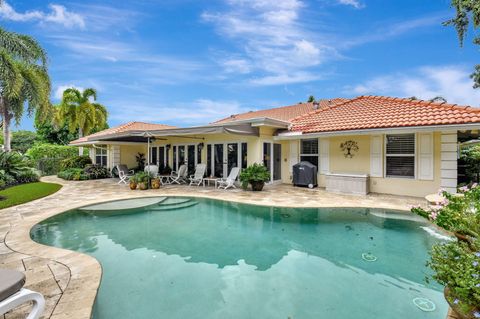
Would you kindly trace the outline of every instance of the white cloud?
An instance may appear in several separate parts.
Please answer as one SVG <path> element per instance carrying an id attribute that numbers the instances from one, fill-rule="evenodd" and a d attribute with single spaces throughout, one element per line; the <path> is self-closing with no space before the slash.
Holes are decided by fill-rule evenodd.
<path id="1" fill-rule="evenodd" d="M 130 102 L 120 101 L 111 101 L 105 105 L 111 105 L 113 111 L 109 115 L 110 119 L 121 122 L 136 120 L 136 121 L 155 122 L 165 124 L 182 125 L 186 126 L 195 125 L 203 125 L 228 116 L 246 111 L 238 101 L 228 101 L 205 99 L 198 99 L 188 103 L 177 103 L 174 105 L 141 104 L 134 101 Z"/>
<path id="2" fill-rule="evenodd" d="M 480 106 L 480 90 L 476 90 L 472 88 L 473 83 L 469 76 L 470 72 L 468 69 L 460 66 L 436 66 L 438 67 L 427 66 L 411 71 L 380 76 L 359 84 L 345 88 L 345 93 L 357 95 L 386 95 L 402 97 L 416 96 L 418 98 L 426 100 L 439 96 L 446 98 L 448 102 L 463 105 Z"/>
<path id="3" fill-rule="evenodd" d="M 85 28 L 85 22 L 83 17 L 76 13 L 68 11 L 64 6 L 56 4 L 49 4 L 50 12 L 46 13 L 38 10 L 31 11 L 27 11 L 24 13 L 19 13 L 5 1 L 2 2 L 0 2 L 0 18 L 4 20 L 19 21 L 19 22 L 32 21 L 37 21 L 44 25 L 51 24 L 59 24 L 69 28 L 77 27 L 81 28 Z"/>
<path id="4" fill-rule="evenodd" d="M 56 87 L 54 94 L 54 98 L 60 100 L 62 99 L 63 93 L 66 89 L 71 88 L 75 88 L 79 90 L 81 92 L 85 89 L 82 87 L 71 84 L 66 84 L 68 85 L 60 85 Z"/>
<path id="5" fill-rule="evenodd" d="M 201 15 L 204 21 L 214 24 L 220 34 L 233 41 L 239 49 L 237 53 L 228 54 L 236 57 L 234 61 L 225 58 L 220 63 L 226 72 L 230 73 L 235 72 L 243 74 L 257 72 L 262 74 L 260 78 L 253 79 L 248 83 L 266 85 L 275 85 L 308 81 L 317 78 L 307 71 L 339 55 L 334 48 L 318 40 L 318 33 L 310 32 L 308 26 L 303 23 L 300 17 L 305 4 L 299 0 L 286 0 L 282 1 L 268 0 L 226 0 L 229 9 L 221 12 L 205 12 Z"/>
<path id="6" fill-rule="evenodd" d="M 366 6 L 359 1 L 357 0 L 338 0 L 338 3 L 341 4 L 345 5 L 349 5 L 357 9 L 360 9 L 365 7 Z"/>

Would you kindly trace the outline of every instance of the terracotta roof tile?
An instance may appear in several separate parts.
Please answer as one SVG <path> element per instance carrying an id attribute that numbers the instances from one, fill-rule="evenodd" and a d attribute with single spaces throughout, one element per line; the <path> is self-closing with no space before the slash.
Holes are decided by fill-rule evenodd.
<path id="1" fill-rule="evenodd" d="M 400 98 L 395 98 L 379 96 L 361 96 L 354 99 L 316 110 L 292 119 L 291 131 L 300 131 L 304 133 L 339 131 L 378 128 L 410 127 L 415 126 L 457 124 L 480 123 L 480 109 L 467 106 L 458 106 L 454 104 L 438 103 Z"/>
<path id="2" fill-rule="evenodd" d="M 101 131 L 93 134 L 88 135 L 73 141 L 69 144 L 77 144 L 82 143 L 93 140 L 96 138 L 114 134 L 129 132 L 134 131 L 141 131 L 158 130 L 176 128 L 175 126 L 171 126 L 162 124 L 157 124 L 141 122 L 137 122 L 133 121 L 134 122 L 129 122 L 110 128 Z"/>
<path id="3" fill-rule="evenodd" d="M 239 114 L 232 115 L 229 117 L 214 122 L 215 124 L 241 120 L 246 120 L 256 118 L 260 118 L 264 117 L 269 118 L 285 121 L 290 121 L 294 118 L 312 111 L 314 108 L 313 103 L 301 103 L 293 105 L 280 107 L 248 112 Z M 319 109 L 325 108 L 335 104 L 347 101 L 349 99 L 339 98 L 329 100 L 325 99 L 319 100 Z"/>

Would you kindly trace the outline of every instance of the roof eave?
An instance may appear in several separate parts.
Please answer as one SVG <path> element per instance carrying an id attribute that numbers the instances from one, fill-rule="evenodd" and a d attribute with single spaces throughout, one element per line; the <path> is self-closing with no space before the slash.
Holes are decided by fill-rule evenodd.
<path id="1" fill-rule="evenodd" d="M 480 123 L 470 123 L 466 124 L 448 124 L 440 125 L 418 126 L 397 127 L 385 128 L 377 128 L 353 130 L 332 131 L 311 133 L 295 132 L 289 132 L 281 133 L 273 138 L 276 140 L 288 140 L 303 139 L 335 136 L 356 135 L 371 135 L 376 134 L 399 133 L 426 132 L 448 131 L 452 131 L 476 129 L 480 129 Z"/>

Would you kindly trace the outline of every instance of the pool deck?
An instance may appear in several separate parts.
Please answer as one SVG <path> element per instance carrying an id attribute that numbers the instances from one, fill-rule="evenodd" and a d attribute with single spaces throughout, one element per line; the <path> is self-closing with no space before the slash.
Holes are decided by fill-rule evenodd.
<path id="1" fill-rule="evenodd" d="M 408 211 L 410 205 L 424 205 L 426 200 L 419 198 L 372 194 L 365 196 L 344 195 L 329 193 L 322 189 L 295 188 L 289 185 L 274 185 L 266 186 L 263 192 L 246 192 L 239 189 L 219 190 L 212 187 L 166 186 L 158 190 L 132 191 L 125 185 L 118 185 L 114 179 L 75 182 L 62 180 L 52 176 L 43 178 L 42 181 L 63 184 L 62 189 L 53 195 L 24 204 L 0 210 L 0 267 L 23 271 L 27 275 L 26 288 L 42 293 L 46 300 L 46 308 L 42 318 L 53 318 L 86 319 L 91 317 L 92 309 L 101 278 L 101 265 L 92 257 L 79 253 L 63 249 L 41 245 L 31 240 L 29 234 L 32 226 L 49 217 L 74 208 L 112 200 L 156 196 L 194 196 L 270 206 L 299 207 L 368 207 Z M 26 305 L 4 315 L 4 319 L 25 318 L 30 306 Z"/>

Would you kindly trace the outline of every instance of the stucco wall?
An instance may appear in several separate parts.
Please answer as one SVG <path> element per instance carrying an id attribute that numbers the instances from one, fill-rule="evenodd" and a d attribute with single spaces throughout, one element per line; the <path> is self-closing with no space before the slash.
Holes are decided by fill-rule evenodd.
<path id="1" fill-rule="evenodd" d="M 140 145 L 142 144 L 138 145 L 121 145 L 120 148 L 120 163 L 122 164 L 126 164 L 129 168 L 133 168 L 137 166 L 136 157 L 137 153 L 144 153 L 146 158 L 147 150 L 147 149 L 146 145 Z"/>

